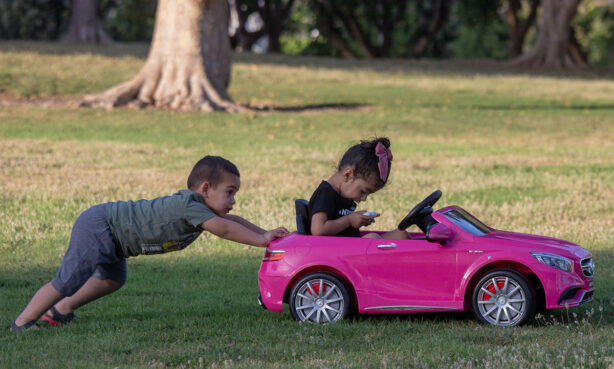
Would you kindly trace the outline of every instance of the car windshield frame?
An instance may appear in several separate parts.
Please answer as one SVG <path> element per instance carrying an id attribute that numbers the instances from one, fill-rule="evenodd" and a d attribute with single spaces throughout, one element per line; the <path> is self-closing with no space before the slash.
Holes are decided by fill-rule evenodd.
<path id="1" fill-rule="evenodd" d="M 483 236 L 492 232 L 492 229 L 476 218 L 461 208 L 455 208 L 442 213 L 445 217 L 457 226 L 467 232 L 475 236 Z"/>

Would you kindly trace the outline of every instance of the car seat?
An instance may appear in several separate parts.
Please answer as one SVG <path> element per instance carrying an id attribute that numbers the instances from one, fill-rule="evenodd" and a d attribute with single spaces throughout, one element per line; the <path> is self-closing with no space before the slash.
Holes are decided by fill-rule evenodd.
<path id="1" fill-rule="evenodd" d="M 308 206 L 308 201 L 301 199 L 295 199 L 296 218 L 297 226 L 297 233 L 305 235 L 311 235 L 310 228 L 310 220 Z"/>

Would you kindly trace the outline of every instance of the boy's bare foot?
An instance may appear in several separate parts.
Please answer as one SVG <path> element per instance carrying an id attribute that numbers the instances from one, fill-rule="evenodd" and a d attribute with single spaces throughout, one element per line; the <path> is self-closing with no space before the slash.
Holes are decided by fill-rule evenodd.
<path id="1" fill-rule="evenodd" d="M 39 325 L 35 321 L 31 321 L 26 323 L 22 325 L 17 325 L 15 320 L 11 325 L 10 327 L 10 331 L 18 331 L 33 330 L 37 330 L 39 329 Z"/>

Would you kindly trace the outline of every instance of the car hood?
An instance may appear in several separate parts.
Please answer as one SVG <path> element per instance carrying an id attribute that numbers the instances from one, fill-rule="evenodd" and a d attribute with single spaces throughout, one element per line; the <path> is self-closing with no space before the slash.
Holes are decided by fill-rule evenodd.
<path id="1" fill-rule="evenodd" d="M 582 247 L 574 243 L 564 240 L 543 236 L 521 233 L 495 230 L 495 231 L 482 237 L 488 239 L 492 239 L 510 241 L 521 244 L 528 247 L 534 247 L 539 246 L 540 248 L 534 250 L 537 251 L 560 253 L 562 251 L 569 252 L 579 257 L 585 257 L 587 253 Z"/>

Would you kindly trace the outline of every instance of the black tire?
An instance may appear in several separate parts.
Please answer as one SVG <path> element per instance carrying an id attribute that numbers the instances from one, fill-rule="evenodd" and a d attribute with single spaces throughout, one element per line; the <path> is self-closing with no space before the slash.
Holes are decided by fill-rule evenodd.
<path id="1" fill-rule="evenodd" d="M 532 320 L 536 311 L 536 299 L 534 289 L 529 281 L 521 274 L 515 271 L 508 269 L 499 269 L 490 272 L 483 276 L 476 285 L 472 294 L 472 306 L 475 317 L 482 323 L 500 326 L 515 326 L 524 324 Z"/>
<path id="2" fill-rule="evenodd" d="M 340 279 L 331 274 L 319 272 L 306 275 L 299 280 L 293 287 L 290 295 L 289 304 L 291 315 L 295 320 L 318 324 L 334 323 L 348 316 L 351 309 L 351 303 L 350 296 L 346 287 Z"/>

